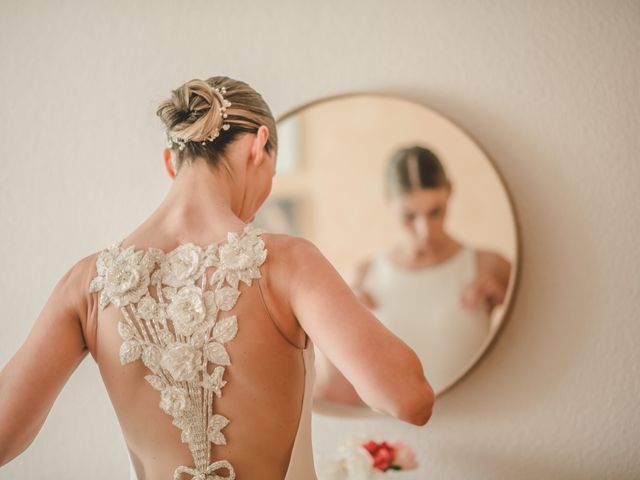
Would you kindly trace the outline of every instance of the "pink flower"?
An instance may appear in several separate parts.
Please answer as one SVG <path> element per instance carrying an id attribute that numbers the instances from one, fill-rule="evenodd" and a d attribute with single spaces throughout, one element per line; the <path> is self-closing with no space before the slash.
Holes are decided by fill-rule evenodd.
<path id="1" fill-rule="evenodd" d="M 385 471 L 394 463 L 395 455 L 395 449 L 386 442 L 377 443 L 371 440 L 361 445 L 370 453 L 374 461 L 374 468 Z"/>
<path id="2" fill-rule="evenodd" d="M 398 466 L 402 470 L 409 470 L 417 468 L 417 463 L 414 452 L 410 446 L 401 441 L 391 441 L 387 443 L 394 448 L 396 453 L 395 458 L 393 463 Z"/>

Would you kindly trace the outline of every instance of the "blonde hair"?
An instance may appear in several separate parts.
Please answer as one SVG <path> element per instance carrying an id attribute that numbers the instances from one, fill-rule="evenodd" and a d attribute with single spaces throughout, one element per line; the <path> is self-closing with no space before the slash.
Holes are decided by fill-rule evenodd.
<path id="1" fill-rule="evenodd" d="M 267 152 L 277 152 L 277 134 L 275 120 L 268 106 L 260 94 L 246 83 L 226 76 L 215 76 L 205 80 L 195 79 L 189 81 L 172 91 L 171 97 L 159 105 L 156 112 L 164 124 L 168 138 L 178 138 L 185 142 L 182 151 L 174 141 L 172 148 L 176 156 L 176 171 L 180 168 L 183 162 L 188 159 L 192 162 L 199 157 L 203 158 L 211 165 L 217 168 L 225 157 L 225 148 L 243 133 L 255 133 L 262 124 L 269 129 L 269 137 L 265 146 Z M 223 118 L 220 100 L 213 90 L 214 87 L 225 89 L 224 98 L 232 104 L 226 108 L 227 117 Z M 220 135 L 212 141 L 206 141 L 217 128 Z M 228 130 L 221 129 L 224 123 L 229 124 Z"/>

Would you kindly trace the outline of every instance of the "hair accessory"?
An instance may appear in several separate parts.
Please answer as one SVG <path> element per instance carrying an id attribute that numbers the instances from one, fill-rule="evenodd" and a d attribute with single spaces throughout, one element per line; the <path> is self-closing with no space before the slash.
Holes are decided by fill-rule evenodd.
<path id="1" fill-rule="evenodd" d="M 221 115 L 224 120 L 228 115 L 226 111 L 227 108 L 233 104 L 224 97 L 226 91 L 226 87 L 222 86 L 223 87 L 212 87 L 212 92 L 217 96 L 220 101 L 221 106 L 220 109 Z M 178 145 L 178 150 L 183 151 L 187 143 L 193 140 L 186 141 L 179 138 L 174 139 L 169 136 L 167 144 L 169 148 L 173 148 L 174 143 Z M 216 128 L 213 132 L 206 140 L 200 142 L 205 146 L 207 141 L 213 142 L 220 134 L 220 128 Z M 230 128 L 230 124 L 224 122 L 221 128 L 226 131 Z"/>

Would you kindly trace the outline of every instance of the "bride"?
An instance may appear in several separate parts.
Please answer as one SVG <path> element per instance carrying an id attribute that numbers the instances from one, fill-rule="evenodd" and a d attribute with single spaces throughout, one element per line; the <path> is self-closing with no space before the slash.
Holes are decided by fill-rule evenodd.
<path id="1" fill-rule="evenodd" d="M 88 353 L 97 364 L 126 440 L 133 479 L 228 479 L 295 480 L 316 478 L 311 445 L 311 392 L 314 376 L 314 344 L 342 372 L 369 406 L 410 423 L 423 426 L 430 418 L 435 397 L 416 353 L 388 329 L 363 305 L 314 243 L 299 237 L 262 231 L 250 223 L 269 194 L 277 167 L 277 133 L 274 119 L 262 96 L 244 82 L 218 75 L 205 80 L 193 79 L 178 87 L 156 110 L 166 129 L 168 146 L 164 151 L 164 168 L 173 182 L 163 201 L 132 233 L 77 261 L 57 282 L 24 343 L 0 372 L 0 465 L 6 464 L 26 450 L 38 433 L 63 385 Z"/>

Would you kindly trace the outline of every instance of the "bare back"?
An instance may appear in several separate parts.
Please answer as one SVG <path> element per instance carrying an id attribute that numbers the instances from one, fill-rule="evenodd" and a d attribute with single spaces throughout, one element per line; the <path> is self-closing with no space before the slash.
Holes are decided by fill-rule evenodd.
<path id="1" fill-rule="evenodd" d="M 90 287 L 97 303 L 84 328 L 89 348 L 98 365 L 124 434 L 138 479 L 170 478 L 183 471 L 187 479 L 199 472 L 239 478 L 284 479 L 292 461 L 310 463 L 307 475 L 313 475 L 310 440 L 299 431 L 310 415 L 309 378 L 305 379 L 313 365 L 313 344 L 270 290 L 268 269 L 270 250 L 259 231 L 249 228 L 241 232 L 230 233 L 228 240 L 201 247 L 188 243 L 169 251 L 122 244 L 109 247 L 96 257 L 96 271 Z M 267 304 L 281 316 L 277 322 L 267 309 Z M 305 459 L 291 457 L 305 454 Z"/>

